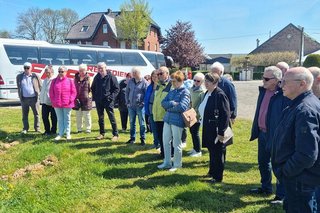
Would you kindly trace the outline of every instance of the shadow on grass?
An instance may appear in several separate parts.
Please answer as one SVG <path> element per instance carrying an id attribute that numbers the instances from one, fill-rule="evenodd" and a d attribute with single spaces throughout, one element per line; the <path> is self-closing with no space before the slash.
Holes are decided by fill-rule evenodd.
<path id="1" fill-rule="evenodd" d="M 257 163 L 249 163 L 239 162 L 235 162 L 231 161 L 231 162 L 227 160 L 225 166 L 225 171 L 229 171 L 239 173 L 245 173 L 249 171 L 252 167 L 257 166 Z"/>
<path id="2" fill-rule="evenodd" d="M 103 147 L 107 147 L 115 145 L 119 144 L 116 142 L 102 142 L 88 143 L 88 140 L 86 140 L 85 139 L 86 143 L 81 142 L 84 141 L 84 140 L 78 140 L 74 142 L 78 142 L 80 143 L 70 145 L 70 148 L 83 149 L 98 148 Z M 96 141 L 98 140 L 93 140 Z"/>

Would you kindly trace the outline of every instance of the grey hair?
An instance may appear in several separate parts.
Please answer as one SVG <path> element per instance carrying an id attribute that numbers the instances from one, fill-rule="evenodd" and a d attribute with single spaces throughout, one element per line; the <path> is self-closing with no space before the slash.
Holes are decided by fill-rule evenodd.
<path id="1" fill-rule="evenodd" d="M 220 71 L 222 76 L 224 73 L 224 66 L 219 62 L 214 62 L 211 66 L 210 68 L 212 72 L 213 69 L 216 69 Z"/>
<path id="2" fill-rule="evenodd" d="M 82 69 L 86 70 L 87 72 L 87 65 L 82 63 L 82 64 L 79 65 L 79 70 Z"/>
<path id="3" fill-rule="evenodd" d="M 200 78 L 203 82 L 205 78 L 205 76 L 202 72 L 198 72 L 194 75 L 193 79 L 196 77 Z"/>
<path id="4" fill-rule="evenodd" d="M 107 66 L 105 62 L 98 62 L 98 66 L 102 67 L 106 67 Z"/>
<path id="5" fill-rule="evenodd" d="M 306 83 L 308 91 L 309 90 L 311 90 L 313 83 L 314 78 L 311 72 L 311 71 L 304 67 L 297 67 L 292 69 L 299 69 L 299 72 L 295 73 L 292 73 L 292 75 L 293 75 L 295 79 L 300 80 L 304 80 Z"/>
<path id="6" fill-rule="evenodd" d="M 282 78 L 282 71 L 280 70 L 281 69 L 275 66 L 268 66 L 270 67 L 266 67 L 264 71 L 265 72 L 272 72 L 272 74 L 276 79 L 280 81 Z"/>
<path id="7" fill-rule="evenodd" d="M 278 62 L 276 66 L 281 69 L 285 69 L 288 70 L 289 69 L 289 65 L 285 62 L 281 61 L 282 62 Z"/>
<path id="8" fill-rule="evenodd" d="M 141 69 L 138 67 L 133 67 L 131 71 L 131 72 L 135 72 L 141 74 Z"/>
<path id="9" fill-rule="evenodd" d="M 169 70 L 166 66 L 162 66 L 158 69 L 161 70 L 163 72 L 165 72 L 169 74 Z"/>
<path id="10" fill-rule="evenodd" d="M 66 71 L 68 69 L 63 65 L 59 67 L 58 70 L 63 69 L 61 70 Z"/>
<path id="11" fill-rule="evenodd" d="M 320 68 L 315 66 L 313 67 L 309 67 L 308 69 L 312 74 L 314 78 L 315 79 L 319 77 L 320 73 Z"/>

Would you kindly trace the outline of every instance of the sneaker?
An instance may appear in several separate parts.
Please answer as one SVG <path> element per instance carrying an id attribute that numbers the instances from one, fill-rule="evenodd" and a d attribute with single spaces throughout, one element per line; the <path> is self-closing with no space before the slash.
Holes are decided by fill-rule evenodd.
<path id="1" fill-rule="evenodd" d="M 61 140 L 62 137 L 59 135 L 55 137 L 54 140 L 57 141 Z"/>
<path id="2" fill-rule="evenodd" d="M 186 153 L 190 155 L 196 152 L 193 148 L 192 150 L 191 150 Z"/>
<path id="3" fill-rule="evenodd" d="M 161 163 L 163 164 L 161 164 L 157 166 L 159 170 L 160 169 L 170 169 L 172 166 L 169 164 Z"/>
<path id="4" fill-rule="evenodd" d="M 85 133 L 89 134 L 90 132 L 91 134 L 91 130 L 86 130 Z"/>
<path id="5" fill-rule="evenodd" d="M 133 139 L 131 139 L 127 141 L 126 144 L 134 144 L 135 142 L 135 140 Z"/>
<path id="6" fill-rule="evenodd" d="M 278 205 L 282 205 L 283 203 L 283 201 L 284 199 L 278 196 L 275 196 L 273 200 L 269 202 L 271 203 L 269 204 Z"/>
<path id="7" fill-rule="evenodd" d="M 143 138 L 141 138 L 141 146 L 145 146 L 145 139 Z"/>
<path id="8" fill-rule="evenodd" d="M 169 169 L 170 172 L 174 172 L 177 171 L 178 168 L 177 167 L 173 167 Z"/>
<path id="9" fill-rule="evenodd" d="M 104 135 L 100 134 L 100 135 L 96 137 L 96 140 L 102 140 L 104 137 Z"/>
<path id="10" fill-rule="evenodd" d="M 186 142 L 181 144 L 181 148 L 186 148 L 187 144 L 186 146 Z"/>
<path id="11" fill-rule="evenodd" d="M 77 132 L 78 134 L 82 133 L 82 130 L 78 130 Z"/>
<path id="12" fill-rule="evenodd" d="M 42 134 L 43 132 L 42 131 L 38 129 L 39 130 L 35 130 L 35 132 Z"/>
<path id="13" fill-rule="evenodd" d="M 23 130 L 22 129 L 21 134 L 27 134 L 27 130 Z"/>
<path id="14" fill-rule="evenodd" d="M 71 140 L 71 135 L 69 135 L 67 136 L 66 137 L 67 140 Z"/>
<path id="15" fill-rule="evenodd" d="M 272 194 L 273 193 L 265 190 L 260 187 L 259 188 L 255 188 L 250 190 L 249 192 L 252 194 L 266 195 L 267 196 Z"/>
<path id="16" fill-rule="evenodd" d="M 113 136 L 111 140 L 113 142 L 114 142 L 118 141 L 119 137 L 120 136 Z"/>
<path id="17" fill-rule="evenodd" d="M 201 151 L 199 152 L 195 152 L 189 155 L 192 157 L 201 157 L 202 156 L 202 152 Z"/>

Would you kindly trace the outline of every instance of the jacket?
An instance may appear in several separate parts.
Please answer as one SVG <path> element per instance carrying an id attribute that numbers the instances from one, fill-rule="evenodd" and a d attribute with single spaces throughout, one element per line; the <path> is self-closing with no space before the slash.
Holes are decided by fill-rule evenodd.
<path id="1" fill-rule="evenodd" d="M 43 104 L 51 106 L 52 104 L 49 96 L 49 92 L 50 86 L 52 82 L 53 78 L 47 79 L 49 78 L 47 78 L 43 81 L 42 86 L 40 93 L 40 104 Z"/>
<path id="2" fill-rule="evenodd" d="M 211 93 L 211 94 L 208 98 L 205 108 L 203 117 L 202 126 L 202 146 L 205 147 L 209 148 L 209 147 L 213 148 L 214 144 L 214 141 L 218 134 L 222 136 L 224 136 L 224 132 L 227 128 L 229 126 L 230 116 L 230 110 L 229 101 L 225 93 L 218 87 Z M 219 112 L 219 115 L 217 120 L 215 117 L 215 108 L 217 108 Z"/>
<path id="3" fill-rule="evenodd" d="M 119 92 L 117 96 L 117 101 L 119 110 L 122 111 L 127 111 L 128 109 L 126 104 L 125 95 L 125 94 L 127 83 L 125 83 L 126 79 L 122 79 L 124 80 L 120 81 L 119 86 Z"/>
<path id="4" fill-rule="evenodd" d="M 288 105 L 290 101 L 288 98 L 284 97 L 281 88 L 277 88 L 276 92 L 275 93 L 271 98 L 268 107 L 268 111 L 266 117 L 267 137 L 267 141 L 270 141 L 267 146 L 268 150 L 270 151 L 271 147 L 271 138 L 273 137 L 275 128 L 276 128 L 280 120 L 283 109 Z M 264 87 L 260 86 L 259 89 L 259 97 L 258 95 L 256 110 L 252 126 L 250 141 L 252 141 L 258 138 L 260 132 L 258 124 L 259 113 L 262 101 L 264 97 L 266 90 Z"/>
<path id="5" fill-rule="evenodd" d="M 151 113 L 149 108 L 150 106 L 150 104 L 153 105 L 153 103 L 150 103 L 150 100 L 153 90 L 154 83 L 153 82 L 147 87 L 144 100 L 145 106 L 145 113 L 146 115 L 150 115 L 154 113 L 152 113 L 152 109 L 151 108 Z"/>
<path id="6" fill-rule="evenodd" d="M 41 88 L 42 87 L 42 83 L 38 75 L 34 73 L 30 74 L 32 75 L 32 82 L 35 93 L 37 98 L 39 97 Z M 17 75 L 16 80 L 17 85 L 18 89 L 18 95 L 21 100 L 23 98 L 22 91 L 21 83 L 24 75 L 24 73 L 21 73 Z"/>
<path id="7" fill-rule="evenodd" d="M 147 87 L 147 81 L 143 78 L 141 78 L 141 80 L 137 82 L 135 78 L 131 78 L 128 83 L 126 89 L 125 93 L 126 101 L 127 106 L 132 108 L 143 107 L 144 107 L 144 99 Z"/>
<path id="8" fill-rule="evenodd" d="M 235 88 L 232 82 L 227 79 L 226 78 L 221 76 L 219 81 L 218 83 L 218 87 L 223 90 L 225 94 L 228 98 L 230 107 L 230 111 L 231 115 L 230 115 L 232 119 L 235 119 L 237 115 L 237 97 Z"/>
<path id="9" fill-rule="evenodd" d="M 308 91 L 301 94 L 293 100 L 291 102 L 288 107 L 284 110 L 281 121 L 275 131 L 275 134 L 273 140 L 277 141 L 274 154 L 275 158 L 275 174 L 278 179 L 295 178 L 302 183 L 305 183 L 309 185 L 316 186 L 320 185 L 320 163 L 319 152 L 320 130 L 320 103 L 317 97 L 313 95 L 311 91 Z"/>
<path id="10" fill-rule="evenodd" d="M 80 109 L 83 111 L 87 111 L 92 109 L 92 96 L 91 89 L 92 79 L 87 73 L 82 81 L 81 82 L 79 73 L 76 73 L 75 76 L 74 81 L 77 93 L 77 95 L 76 100 L 77 98 L 80 102 Z"/>
<path id="11" fill-rule="evenodd" d="M 190 90 L 191 98 L 191 108 L 192 106 L 195 110 L 197 114 L 197 119 L 199 122 L 200 118 L 199 112 L 198 110 L 199 106 L 202 101 L 203 100 L 205 91 L 204 90 L 202 87 L 197 87 L 193 86 Z"/>
<path id="12" fill-rule="evenodd" d="M 62 78 L 61 80 L 59 76 L 57 78 L 53 79 L 50 87 L 49 92 L 50 99 L 54 108 L 73 108 L 74 106 L 74 102 L 77 95 L 76 90 L 74 83 L 74 81 L 66 77 Z"/>
<path id="13" fill-rule="evenodd" d="M 167 95 L 162 101 L 161 104 L 163 108 L 164 108 L 166 112 L 164 116 L 163 121 L 169 124 L 170 125 L 174 125 L 182 128 L 186 127 L 182 116 L 182 113 L 188 109 L 190 105 L 190 93 L 188 89 L 187 90 L 183 84 L 180 88 L 177 88 L 170 91 Z M 177 102 L 177 105 L 173 104 Z"/>
<path id="14" fill-rule="evenodd" d="M 106 76 L 102 78 L 101 74 L 99 73 L 95 76 L 91 87 L 93 99 L 96 102 L 102 103 L 107 106 L 112 107 L 114 106 L 114 101 L 116 98 L 119 92 L 119 85 L 117 80 L 115 76 L 113 76 L 109 71 Z"/>
<path id="15" fill-rule="evenodd" d="M 165 114 L 165 110 L 162 106 L 161 103 L 162 101 L 167 95 L 171 89 L 172 84 L 171 83 L 168 79 L 166 82 L 162 83 L 159 81 L 157 88 L 156 88 L 154 100 L 152 110 L 153 114 L 153 118 L 155 122 L 159 121 L 163 121 L 163 118 Z"/>

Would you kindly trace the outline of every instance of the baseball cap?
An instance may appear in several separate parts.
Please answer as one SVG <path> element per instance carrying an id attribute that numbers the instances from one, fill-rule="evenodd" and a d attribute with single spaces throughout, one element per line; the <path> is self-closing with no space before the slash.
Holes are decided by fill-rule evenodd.
<path id="1" fill-rule="evenodd" d="M 25 62 L 23 66 L 26 67 L 31 67 L 33 65 L 31 63 L 27 62 Z"/>

